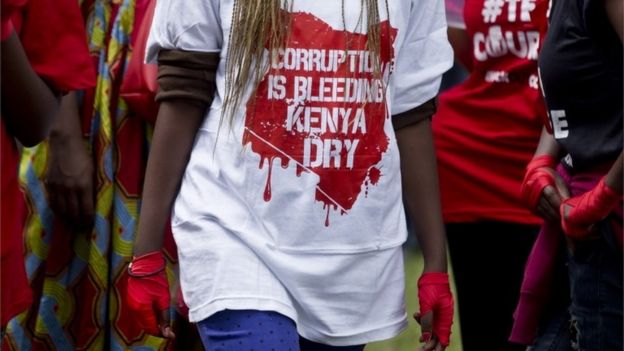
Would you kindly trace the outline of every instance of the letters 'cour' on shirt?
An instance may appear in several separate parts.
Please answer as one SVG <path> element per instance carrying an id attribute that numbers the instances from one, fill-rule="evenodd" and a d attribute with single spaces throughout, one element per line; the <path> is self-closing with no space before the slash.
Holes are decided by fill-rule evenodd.
<path id="1" fill-rule="evenodd" d="M 472 69 L 467 80 L 440 95 L 439 108 L 433 119 L 433 125 L 439 172 L 444 222 L 453 223 L 484 221 L 497 221 L 535 225 L 543 222 L 523 206 L 520 197 L 520 190 L 526 167 L 532 157 L 537 145 L 546 114 L 539 88 L 537 61 L 543 38 L 546 31 L 548 0 L 466 0 L 463 9 L 465 28 L 472 47 Z"/>

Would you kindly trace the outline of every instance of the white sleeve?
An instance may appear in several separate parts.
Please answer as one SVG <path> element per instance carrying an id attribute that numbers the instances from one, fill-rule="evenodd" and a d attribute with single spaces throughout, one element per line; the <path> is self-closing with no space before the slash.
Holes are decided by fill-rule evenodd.
<path id="1" fill-rule="evenodd" d="M 447 22 L 449 27 L 453 28 L 462 29 L 466 29 L 463 13 L 464 9 L 465 0 L 445 0 L 446 16 Z"/>
<path id="2" fill-rule="evenodd" d="M 160 49 L 175 49 L 200 52 L 220 52 L 223 42 L 223 37 L 219 12 L 219 0 L 156 0 L 157 2 L 146 50 L 146 62 L 155 63 Z"/>
<path id="3" fill-rule="evenodd" d="M 441 75 L 453 65 L 453 52 L 447 38 L 447 30 L 443 0 L 413 0 L 409 19 L 406 25 L 407 29 L 406 36 L 396 58 L 396 65 L 390 83 L 392 97 L 391 114 L 395 115 L 412 109 L 419 106 L 437 95 L 441 81 Z"/>

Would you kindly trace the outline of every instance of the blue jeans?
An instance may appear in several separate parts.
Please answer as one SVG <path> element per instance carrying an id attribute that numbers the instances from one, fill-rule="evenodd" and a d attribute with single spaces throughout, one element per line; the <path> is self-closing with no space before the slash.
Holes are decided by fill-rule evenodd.
<path id="1" fill-rule="evenodd" d="M 244 310 L 224 310 L 213 315 L 197 324 L 200 336 L 206 351 L 362 351 L 365 345 L 339 347 L 320 344 L 298 336 L 294 321 L 278 313 L 270 311 Z"/>
<path id="2" fill-rule="evenodd" d="M 562 311 L 554 316 L 545 326 L 531 350 L 538 351 L 558 351 L 577 350 L 586 351 L 623 350 L 623 327 L 622 252 L 616 243 L 608 221 L 599 222 L 600 227 L 599 236 L 580 243 L 576 243 L 572 249 L 568 251 L 568 274 L 570 286 L 570 305 L 567 311 Z"/>
<path id="3" fill-rule="evenodd" d="M 575 250 L 569 254 L 568 266 L 569 270 L 571 302 L 570 310 L 571 322 L 571 339 L 573 348 L 580 350 L 622 350 L 623 327 L 622 252 L 617 246 L 608 221 L 602 221 L 600 235 L 597 239 L 576 246 Z"/>

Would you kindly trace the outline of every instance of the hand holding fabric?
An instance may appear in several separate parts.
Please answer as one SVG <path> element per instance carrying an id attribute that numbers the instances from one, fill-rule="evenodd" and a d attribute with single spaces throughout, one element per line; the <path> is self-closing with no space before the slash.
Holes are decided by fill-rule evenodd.
<path id="1" fill-rule="evenodd" d="M 604 176 L 595 187 L 589 191 L 580 195 L 564 200 L 560 207 L 561 221 L 562 229 L 567 236 L 574 239 L 582 239 L 587 237 L 593 229 L 594 224 L 606 218 L 609 214 L 619 203 L 622 199 L 622 195 L 617 193 L 605 183 Z"/>
<path id="2" fill-rule="evenodd" d="M 173 339 L 175 336 L 171 329 L 169 316 L 170 296 L 169 286 L 166 275 L 165 268 L 165 259 L 161 251 L 156 251 L 137 257 L 135 257 L 128 268 L 127 302 L 129 307 L 134 313 L 137 320 L 145 330 L 149 334 Z"/>
<path id="3" fill-rule="evenodd" d="M 556 163 L 555 157 L 545 154 L 534 157 L 527 166 L 525 176 L 522 184 L 521 193 L 522 200 L 529 209 L 535 212 L 542 217 L 551 221 L 559 221 L 559 213 L 558 209 L 561 203 L 562 198 L 567 198 L 569 195 L 567 189 L 554 170 Z"/>
<path id="4" fill-rule="evenodd" d="M 77 97 L 75 92 L 70 92 L 62 98 L 60 110 L 55 120 L 52 124 L 49 139 L 49 148 L 47 162 L 45 184 L 49 202 L 56 216 L 64 220 L 66 224 L 78 231 L 89 231 L 92 227 L 95 219 L 94 168 L 91 152 L 83 137 Z"/>
<path id="5" fill-rule="evenodd" d="M 83 138 L 79 137 L 67 138 L 61 141 L 50 139 L 50 147 L 45 185 L 48 195 L 51 207 L 58 216 L 78 230 L 89 230 L 93 225 L 95 213 L 94 184 L 94 171 L 91 157 Z"/>
<path id="6" fill-rule="evenodd" d="M 453 296 L 451 292 L 447 273 L 435 272 L 433 273 L 424 273 L 420 278 L 418 282 L 418 293 L 420 308 L 420 312 L 414 315 L 416 319 L 421 325 L 423 333 L 420 342 L 426 342 L 424 350 L 442 350 L 449 345 L 450 340 L 451 328 L 453 322 L 454 304 Z M 436 339 L 439 343 L 434 342 Z"/>

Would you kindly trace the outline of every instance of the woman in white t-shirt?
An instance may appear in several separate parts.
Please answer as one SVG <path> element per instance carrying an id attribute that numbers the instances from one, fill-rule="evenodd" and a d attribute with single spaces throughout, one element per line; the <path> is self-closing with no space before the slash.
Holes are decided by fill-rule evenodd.
<path id="1" fill-rule="evenodd" d="M 452 52 L 447 41 L 443 3 L 438 0 L 347 0 L 318 3 L 309 1 L 159 0 L 148 44 L 147 60 L 159 62 L 160 107 L 147 168 L 140 223 L 134 249 L 135 258 L 129 268 L 128 299 L 140 324 L 150 333 L 173 338 L 168 319 L 169 293 L 161 250 L 163 229 L 170 212 L 175 240 L 179 251 L 181 283 L 191 322 L 196 322 L 206 349 L 247 350 L 361 350 L 367 342 L 393 337 L 406 327 L 402 244 L 406 237 L 402 190 L 425 255 L 425 272 L 419 280 L 420 315 L 426 349 L 440 350 L 448 345 L 453 307 L 446 271 L 446 254 L 430 125 L 441 74 L 452 65 Z"/>

